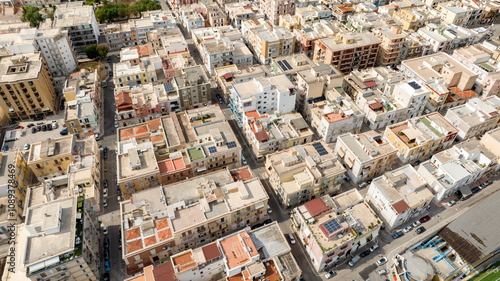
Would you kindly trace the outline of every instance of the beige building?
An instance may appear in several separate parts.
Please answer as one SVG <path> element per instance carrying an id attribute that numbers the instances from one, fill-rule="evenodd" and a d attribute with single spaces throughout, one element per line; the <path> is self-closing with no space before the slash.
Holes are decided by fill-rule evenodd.
<path id="1" fill-rule="evenodd" d="M 0 101 L 0 107 L 6 117 L 12 120 L 16 120 L 31 119 L 40 116 L 50 115 L 56 112 L 56 108 L 55 101 L 56 97 L 55 86 L 52 77 L 43 57 L 40 52 L 4 57 L 0 59 L 0 73 L 4 73 L 0 79 L 0 95 L 2 98 Z"/>
<path id="2" fill-rule="evenodd" d="M 202 67 L 198 65 L 193 67 L 183 68 L 181 74 L 174 77 L 172 83 L 179 96 L 181 107 L 186 108 L 194 106 L 201 106 L 211 101 L 210 82 L 207 76 Z"/>
<path id="3" fill-rule="evenodd" d="M 321 141 L 310 143 L 302 145 L 298 145 L 283 151 L 267 155 L 265 165 L 266 169 L 271 185 L 278 197 L 280 203 L 284 206 L 294 206 L 320 196 L 327 194 L 332 194 L 339 191 L 340 185 L 343 181 L 346 170 L 329 147 Z"/>
<path id="4" fill-rule="evenodd" d="M 360 183 L 377 176 L 390 169 L 392 165 L 396 163 L 397 155 L 396 149 L 389 143 L 383 139 L 381 135 L 374 131 L 370 131 L 356 135 L 350 133 L 339 136 L 336 143 L 335 150 L 340 159 L 347 169 L 347 174 L 354 183 Z"/>
<path id="5" fill-rule="evenodd" d="M 47 178 L 49 175 L 54 176 L 62 175 L 66 173 L 69 165 L 73 162 L 74 159 L 73 152 L 75 140 L 73 134 L 55 139 L 49 138 L 40 142 L 31 144 L 27 163 L 35 175 L 40 179 Z"/>
<path id="6" fill-rule="evenodd" d="M 377 57 L 377 65 L 384 66 L 394 66 L 399 63 L 398 58 L 400 55 L 402 48 L 403 42 L 406 37 L 398 28 L 394 27 L 384 27 L 371 30 L 373 35 L 374 35 L 382 41 L 379 47 L 379 51 Z"/>

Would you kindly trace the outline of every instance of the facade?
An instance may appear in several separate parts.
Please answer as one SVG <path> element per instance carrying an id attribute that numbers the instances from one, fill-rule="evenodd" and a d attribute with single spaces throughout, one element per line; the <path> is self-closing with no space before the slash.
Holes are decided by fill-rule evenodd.
<path id="1" fill-rule="evenodd" d="M 327 195 L 313 200 L 293 209 L 292 214 L 292 220 L 294 229 L 297 233 L 299 243 L 303 243 L 307 250 L 306 255 L 310 260 L 315 270 L 319 272 L 346 260 L 350 258 L 352 253 L 378 237 L 380 229 L 382 223 L 375 213 L 363 199 L 357 190 L 354 189 L 333 197 Z"/>
<path id="2" fill-rule="evenodd" d="M 400 32 L 400 30 L 394 27 L 382 27 L 384 28 L 373 29 L 371 33 L 381 40 L 381 44 L 379 46 L 379 51 L 377 57 L 377 65 L 384 66 L 394 66 L 399 63 L 398 58 L 402 49 L 403 41 L 406 36 Z"/>
<path id="3" fill-rule="evenodd" d="M 99 29 L 97 21 L 95 17 L 93 6 L 85 6 L 83 1 L 78 1 L 76 2 L 70 2 L 58 5 L 54 15 L 54 22 L 53 26 L 62 30 L 67 30 L 70 39 L 75 52 L 80 53 L 84 53 L 87 46 L 98 44 Z"/>
<path id="4" fill-rule="evenodd" d="M 104 31 L 104 36 L 109 50 L 119 50 L 122 48 L 130 47 L 134 45 L 132 38 L 130 27 L 128 23 L 115 23 L 111 24 L 106 24 Z"/>
<path id="5" fill-rule="evenodd" d="M 210 82 L 205 72 L 202 67 L 198 65 L 186 68 L 183 68 L 181 74 L 176 76 L 172 80 L 172 85 L 177 94 L 178 95 L 181 107 L 185 108 L 189 108 L 195 106 L 201 106 L 211 101 Z M 166 91 L 170 91 L 167 88 Z"/>
<path id="6" fill-rule="evenodd" d="M 458 133 L 458 129 L 438 113 L 436 112 L 419 117 L 415 117 L 393 125 L 387 126 L 384 134 L 384 138 L 393 145 L 398 150 L 397 154 L 401 161 L 405 163 L 423 159 L 424 158 L 433 155 L 439 151 L 451 147 Z"/>
<path id="7" fill-rule="evenodd" d="M 427 182 L 423 179 L 411 165 L 406 165 L 402 167 L 385 173 L 381 176 L 373 180 L 368 189 L 366 200 L 384 222 L 384 225 L 392 229 L 396 228 L 402 224 L 422 215 L 430 204 L 434 196 L 427 186 Z"/>
<path id="8" fill-rule="evenodd" d="M 56 97 L 55 86 L 49 70 L 41 53 L 40 52 L 27 54 L 4 57 L 0 59 L 0 72 L 5 73 L 0 80 L 0 96 L 3 98 L 0 101 L 0 107 L 8 119 L 15 120 L 31 119 L 39 116 L 43 116 L 52 114 L 56 112 L 56 108 L 55 101 Z"/>
<path id="9" fill-rule="evenodd" d="M 316 62 L 319 61 L 333 65 L 344 74 L 346 74 L 353 70 L 366 68 L 374 66 L 376 61 L 379 46 L 381 41 L 370 33 L 348 34 L 337 33 L 336 38 L 331 38 L 319 39 L 315 47 L 313 60 Z"/>
<path id="10" fill-rule="evenodd" d="M 154 55 L 156 56 L 143 56 L 139 57 L 135 60 L 123 61 L 122 62 L 113 64 L 114 83 L 116 87 L 133 86 L 140 84 L 145 84 L 164 80 L 163 68 L 163 63 L 161 57 Z"/>
<path id="11" fill-rule="evenodd" d="M 257 5 L 249 1 L 237 1 L 239 2 L 229 3 L 225 4 L 225 11 L 227 14 L 232 25 L 240 30 L 242 21 L 250 19 L 256 19 L 265 17 L 264 13 L 261 12 Z"/>
<path id="12" fill-rule="evenodd" d="M 441 21 L 441 19 L 438 12 L 434 10 L 427 7 L 412 7 L 414 8 L 396 10 L 392 15 L 394 19 L 402 24 L 402 30 L 412 30 L 416 31 L 423 27 L 433 23 L 439 24 Z"/>
<path id="13" fill-rule="evenodd" d="M 335 151 L 338 156 L 340 161 L 344 164 L 347 170 L 347 174 L 353 182 L 357 184 L 378 176 L 390 168 L 396 161 L 396 150 L 391 144 L 386 141 L 376 131 L 369 131 L 367 132 L 355 135 L 351 133 L 345 134 L 338 137 L 336 142 Z"/>
<path id="14" fill-rule="evenodd" d="M 322 142 L 318 141 L 316 142 L 299 145 L 266 156 L 265 166 L 271 185 L 278 197 L 279 202 L 285 207 L 295 206 L 308 201 L 314 198 L 328 194 L 332 194 L 340 190 L 340 186 L 343 181 L 346 170 L 337 158 L 331 149 Z"/>
<path id="15" fill-rule="evenodd" d="M 311 141 L 314 133 L 312 131 L 299 113 L 289 113 L 277 115 L 272 113 L 260 115 L 257 110 L 245 112 L 243 120 L 243 131 L 254 152 L 255 156 L 260 159 L 267 154 L 301 144 L 307 143 Z"/>
<path id="16" fill-rule="evenodd" d="M 289 1 L 281 0 L 276 1 L 274 0 L 264 0 L 259 2 L 260 8 L 265 14 L 266 16 L 274 25 L 278 25 L 279 21 L 279 16 L 287 14 L 294 15 L 295 11 L 296 0 Z"/>
<path id="17" fill-rule="evenodd" d="M 222 92 L 222 98 L 228 102 L 230 95 L 230 89 L 234 83 L 236 84 L 242 82 L 250 80 L 254 78 L 264 77 L 268 75 L 271 71 L 264 65 L 255 65 L 244 68 L 239 68 L 235 65 L 230 65 L 228 66 L 224 66 L 214 69 L 215 74 L 217 83 Z"/>

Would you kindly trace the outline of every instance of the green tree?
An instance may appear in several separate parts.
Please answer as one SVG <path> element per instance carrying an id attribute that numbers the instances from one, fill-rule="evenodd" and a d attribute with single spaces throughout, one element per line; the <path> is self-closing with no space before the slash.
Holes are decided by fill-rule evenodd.
<path id="1" fill-rule="evenodd" d="M 94 59 L 98 57 L 99 55 L 96 45 L 91 45 L 85 48 L 85 52 L 88 58 L 90 59 Z"/>
<path id="2" fill-rule="evenodd" d="M 96 20 L 100 22 L 101 23 L 103 23 L 109 20 L 107 17 L 106 12 L 104 9 L 100 8 L 96 10 L 95 13 Z"/>
<path id="3" fill-rule="evenodd" d="M 97 51 L 98 53 L 100 58 L 106 58 L 108 53 L 108 47 L 104 46 L 99 46 L 97 47 Z"/>
<path id="4" fill-rule="evenodd" d="M 24 7 L 23 8 L 23 14 L 21 18 L 22 21 L 26 21 L 30 22 L 30 25 L 34 27 L 38 27 L 43 20 L 42 16 L 39 12 L 39 8 L 34 6 L 26 6 Z"/>

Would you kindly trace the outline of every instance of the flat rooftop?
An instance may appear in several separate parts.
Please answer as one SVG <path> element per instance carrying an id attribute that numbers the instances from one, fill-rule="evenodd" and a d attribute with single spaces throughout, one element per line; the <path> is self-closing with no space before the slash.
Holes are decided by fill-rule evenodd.
<path id="1" fill-rule="evenodd" d="M 82 0 L 77 2 L 71 2 L 59 5 L 57 7 L 54 17 L 54 27 L 70 27 L 77 26 L 88 25 L 92 24 L 92 18 L 94 14 L 93 6 L 83 5 L 84 3 Z"/>
<path id="2" fill-rule="evenodd" d="M 274 222 L 248 232 L 254 244 L 257 249 L 264 254 L 266 259 L 270 259 L 274 257 L 279 256 L 286 253 L 291 251 L 290 247 L 287 240 L 285 239 L 284 235 L 281 231 L 277 222 Z"/>
<path id="3" fill-rule="evenodd" d="M 20 55 L 8 56 L 0 58 L 0 84 L 7 83 L 15 83 L 19 81 L 23 81 L 40 80 L 39 76 L 42 69 L 43 62 L 40 51 L 33 53 L 28 53 Z"/>
<path id="4" fill-rule="evenodd" d="M 129 178 L 141 175 L 145 175 L 152 172 L 157 171 L 159 172 L 159 168 L 156 159 L 152 142 L 146 142 L 138 144 L 134 139 L 118 143 L 120 147 L 119 151 L 121 152 L 118 157 L 118 180 L 121 181 L 126 180 Z"/>
<path id="5" fill-rule="evenodd" d="M 413 59 L 403 61 L 402 64 L 409 68 L 419 76 L 422 80 L 427 81 L 431 80 L 437 77 L 442 77 L 442 72 L 447 69 L 454 73 L 458 73 L 461 72 L 465 73 L 469 76 L 478 76 L 470 70 L 450 56 L 444 53 L 438 53 L 430 55 Z M 447 63 L 450 67 L 446 66 Z"/>
<path id="6" fill-rule="evenodd" d="M 32 144 L 30 148 L 29 158 L 28 162 L 37 161 L 44 159 L 47 159 L 71 153 L 73 146 L 73 135 L 70 135 L 56 139 L 46 139 L 41 142 Z"/>
<path id="7" fill-rule="evenodd" d="M 319 39 L 325 46 L 333 52 L 335 52 L 350 49 L 354 49 L 360 47 L 370 45 L 379 44 L 382 42 L 376 37 L 368 32 L 361 32 L 363 33 L 351 34 L 343 34 L 344 37 L 349 40 L 353 40 L 353 43 L 343 43 L 343 41 L 336 38 L 331 38 Z"/>
<path id="8" fill-rule="evenodd" d="M 358 134 L 357 136 L 350 134 L 343 135 L 338 137 L 346 144 L 347 148 L 353 152 L 354 156 L 358 158 L 362 163 L 370 160 L 388 155 L 396 152 L 396 150 L 391 144 L 384 140 L 380 134 L 372 130 L 364 133 Z"/>

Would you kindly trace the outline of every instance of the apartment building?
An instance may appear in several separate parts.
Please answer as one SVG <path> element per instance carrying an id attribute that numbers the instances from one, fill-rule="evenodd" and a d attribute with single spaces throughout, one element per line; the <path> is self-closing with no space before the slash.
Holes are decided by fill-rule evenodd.
<path id="1" fill-rule="evenodd" d="M 295 11 L 296 0 L 264 0 L 259 2 L 259 6 L 265 14 L 267 19 L 269 19 L 272 24 L 278 25 L 279 20 L 279 16 L 287 14 L 294 15 Z"/>
<path id="2" fill-rule="evenodd" d="M 282 74 L 269 77 L 261 77 L 235 84 L 230 89 L 230 99 L 232 112 L 235 114 L 235 117 L 238 122 L 242 122 L 244 113 L 249 111 L 253 111 L 257 110 L 260 114 L 264 114 L 273 111 L 281 113 L 288 113 L 294 110 L 295 106 L 296 96 L 295 85 L 288 79 L 286 75 Z"/>
<path id="3" fill-rule="evenodd" d="M 357 135 L 350 133 L 345 134 L 338 137 L 335 147 L 335 151 L 338 156 L 340 161 L 344 164 L 347 170 L 347 174 L 353 183 L 357 184 L 378 176 L 383 173 L 396 163 L 397 151 L 391 144 L 384 140 L 380 134 L 374 131 L 368 131 Z"/>
<path id="4" fill-rule="evenodd" d="M 341 89 L 335 89 L 327 92 L 324 98 L 320 97 L 307 103 L 305 112 L 306 120 L 310 122 L 312 128 L 316 131 L 318 135 L 323 141 L 328 143 L 335 142 L 338 136 L 348 132 L 356 133 L 360 132 L 365 117 L 363 113 L 350 97 L 344 94 Z"/>
<path id="5" fill-rule="evenodd" d="M 132 19 L 128 21 L 128 26 L 130 29 L 133 45 L 142 45 L 147 44 L 147 33 L 156 29 L 169 29 L 177 27 L 175 18 L 172 15 L 170 11 L 160 10 L 162 11 L 149 11 L 144 13 L 140 19 Z"/>
<path id="6" fill-rule="evenodd" d="M 400 30 L 394 27 L 384 27 L 382 28 L 372 29 L 372 34 L 381 40 L 381 44 L 379 46 L 379 51 L 377 57 L 377 65 L 384 66 L 394 66 L 399 63 L 398 59 L 400 55 L 402 48 L 403 42 L 406 36 L 400 32 Z"/>
<path id="7" fill-rule="evenodd" d="M 361 95 L 378 90 L 383 93 L 393 93 L 395 86 L 407 79 L 400 71 L 385 67 L 374 67 L 372 68 L 352 71 L 349 75 L 344 77 L 342 84 L 342 90 L 356 101 L 360 95 Z"/>
<path id="8" fill-rule="evenodd" d="M 352 253 L 378 237 L 382 222 L 371 208 L 364 202 L 363 198 L 355 188 L 351 190 L 333 197 L 326 195 L 308 202 L 301 206 L 295 208 L 292 212 L 292 224 L 294 229 L 297 233 L 299 243 L 303 243 L 306 248 L 311 249 L 306 254 L 316 271 L 320 272 L 350 258 Z"/>
<path id="9" fill-rule="evenodd" d="M 180 1 L 182 0 L 169 0 L 168 2 L 172 8 L 173 10 L 177 10 L 181 8 L 183 8 L 187 6 L 194 5 L 198 4 L 198 0 Z"/>
<path id="10" fill-rule="evenodd" d="M 454 50 L 452 57 L 458 61 L 478 75 L 475 84 L 475 91 L 484 95 L 496 95 L 500 89 L 500 77 L 499 70 L 495 65 L 492 55 L 481 45 L 475 45 Z"/>
<path id="11" fill-rule="evenodd" d="M 129 23 L 117 23 L 107 24 L 104 29 L 104 36 L 109 50 L 121 50 L 119 49 L 130 47 L 136 45 L 132 39 L 132 32 Z"/>
<path id="12" fill-rule="evenodd" d="M 327 194 L 328 196 L 340 190 L 340 186 L 344 179 L 346 171 L 344 167 L 338 160 L 335 154 L 327 145 L 320 141 L 295 146 L 285 150 L 266 155 L 265 167 L 272 187 L 281 205 L 288 207 L 297 205 L 323 195 Z"/>
<path id="13" fill-rule="evenodd" d="M 500 152 L 498 148 L 500 143 L 500 128 L 496 128 L 486 133 L 481 137 L 480 144 L 478 148 L 482 149 L 483 153 L 490 152 L 492 156 L 491 157 L 490 159 L 495 159 L 494 162 L 497 166 L 492 169 L 488 169 L 491 171 L 499 171 L 500 167 L 499 163 Z"/>
<path id="14" fill-rule="evenodd" d="M 443 24 L 439 25 L 431 24 L 419 29 L 418 33 L 432 45 L 432 52 L 450 52 L 456 49 L 476 44 L 488 40 L 491 36 L 490 30 L 487 28 L 483 28 L 471 29 L 451 24 Z"/>
<path id="15" fill-rule="evenodd" d="M 430 55 L 432 46 L 430 42 L 417 33 L 412 31 L 404 31 L 403 29 L 402 33 L 405 37 L 402 43 L 400 52 L 397 61 L 398 66 L 402 61 L 423 56 Z"/>
<path id="16" fill-rule="evenodd" d="M 181 21 L 186 28 L 188 32 L 198 28 L 202 28 L 206 27 L 205 24 L 205 19 L 202 15 L 202 13 L 206 13 L 207 10 L 204 4 L 193 4 L 189 5 L 180 7 L 180 15 L 179 17 Z"/>
<path id="17" fill-rule="evenodd" d="M 438 24 L 441 22 L 441 18 L 438 12 L 434 10 L 424 6 L 422 7 L 415 7 L 407 9 L 400 9 L 395 11 L 392 16 L 396 21 L 402 23 L 402 30 L 412 30 L 416 31 L 423 27 L 433 23 Z"/>
<path id="18" fill-rule="evenodd" d="M 99 264 L 99 239 L 100 233 L 96 218 L 87 211 L 89 206 L 83 196 L 68 196 L 30 206 L 27 209 L 25 223 L 17 227 L 15 241 L 16 266 L 13 271 L 6 270 L 3 277 L 7 280 L 45 280 L 52 279 L 99 280 L 100 273 Z"/>
<path id="19" fill-rule="evenodd" d="M 424 159 L 426 157 L 433 155 L 439 151 L 451 147 L 458 133 L 458 129 L 438 113 L 434 112 L 420 117 L 416 117 L 393 125 L 387 126 L 384 134 L 384 138 L 393 145 L 398 150 L 397 154 L 401 161 L 405 163 Z"/>
<path id="20" fill-rule="evenodd" d="M 155 55 L 156 56 L 142 56 L 136 60 L 129 60 L 113 64 L 114 84 L 118 87 L 129 86 L 131 87 L 140 84 L 146 84 L 156 82 L 162 82 L 165 78 L 163 70 L 163 62 L 161 58 Z"/>
<path id="21" fill-rule="evenodd" d="M 473 10 L 461 5 L 458 5 L 452 2 L 442 2 L 437 5 L 436 10 L 440 11 L 440 15 L 442 22 L 452 24 L 459 26 L 469 26 L 468 22 L 470 21 L 474 22 L 474 19 L 471 19 L 472 14 Z"/>
<path id="22" fill-rule="evenodd" d="M 211 101 L 210 82 L 205 72 L 202 67 L 198 65 L 198 66 L 187 67 L 182 69 L 181 74 L 174 77 L 171 81 L 174 88 L 179 98 L 181 107 L 186 108 L 194 106 L 201 106 Z"/>
<path id="23" fill-rule="evenodd" d="M 333 1 L 327 1 L 330 3 L 334 3 L 332 4 L 334 5 L 325 3 L 326 1 L 322 1 L 322 4 L 326 6 L 332 10 L 332 17 L 338 21 L 342 23 L 346 23 L 348 17 L 353 15 L 356 13 L 355 6 L 354 4 L 348 3 L 336 3 Z"/>
<path id="24" fill-rule="evenodd" d="M 452 195 L 459 190 L 465 195 L 470 193 L 470 186 L 485 174 L 493 160 L 489 151 L 483 152 L 477 149 L 480 145 L 478 140 L 472 139 L 439 153 L 433 155 L 431 159 L 419 165 L 418 172 L 428 185 L 433 191 L 437 200 L 440 201 Z"/>
<path id="25" fill-rule="evenodd" d="M 317 44 L 315 46 L 313 59 L 315 62 L 319 61 L 333 65 L 344 74 L 346 74 L 353 70 L 366 68 L 374 66 L 376 61 L 379 46 L 381 42 L 378 38 L 369 33 L 347 34 L 349 33 L 337 33 L 334 38 L 319 39 Z"/>
<path id="26" fill-rule="evenodd" d="M 311 24 L 318 22 L 322 20 L 332 20 L 332 10 L 327 7 L 323 5 L 310 5 L 306 7 L 300 7 L 296 8 L 295 15 L 297 18 L 300 25 Z"/>
<path id="27" fill-rule="evenodd" d="M 240 2 L 229 3 L 225 4 L 225 11 L 228 16 L 231 23 L 233 27 L 240 29 L 241 25 L 244 20 L 249 20 L 261 18 L 265 18 L 265 14 L 261 11 L 257 5 L 250 1 L 238 1 Z"/>
<path id="28" fill-rule="evenodd" d="M 219 67 L 214 69 L 215 74 L 217 83 L 222 92 L 221 97 L 228 102 L 230 94 L 230 89 L 234 83 L 236 84 L 250 80 L 254 78 L 264 77 L 270 74 L 270 71 L 267 66 L 263 65 L 254 65 L 244 68 L 239 68 L 235 65 L 231 65 Z"/>
<path id="29" fill-rule="evenodd" d="M 273 114 L 259 114 L 257 110 L 245 112 L 243 119 L 243 129 L 245 136 L 250 144 L 257 159 L 262 159 L 266 154 L 285 149 L 297 145 L 307 143 L 311 141 L 314 133 L 309 127 L 303 118 L 299 113 Z"/>
<path id="30" fill-rule="evenodd" d="M 370 32 L 374 29 L 381 28 L 390 25 L 395 24 L 394 20 L 390 17 L 386 15 L 375 13 L 377 12 L 370 12 L 366 13 L 357 13 L 353 15 L 349 15 L 346 23 L 346 27 L 349 31 L 356 32 Z"/>
<path id="31" fill-rule="evenodd" d="M 271 71 L 275 74 L 284 74 L 293 82 L 295 82 L 299 71 L 307 70 L 310 69 L 313 63 L 305 54 L 298 53 L 300 54 L 292 54 L 294 55 L 280 57 L 276 59 L 271 59 L 270 66 Z"/>
<path id="32" fill-rule="evenodd" d="M 500 114 L 498 110 L 500 107 L 500 98 L 497 96 L 490 96 L 483 99 L 475 98 L 470 99 L 465 105 L 449 108 L 444 117 L 458 129 L 457 139 L 462 140 L 474 137 L 481 137 L 487 132 L 499 126 L 500 118 Z"/>
<path id="33" fill-rule="evenodd" d="M 0 189 L 4 195 L 9 195 L 8 190 L 9 188 L 14 192 L 16 203 L 16 208 L 23 208 L 27 189 L 31 182 L 31 177 L 32 173 L 26 161 L 26 154 L 17 149 L 7 151 L 3 151 L 0 156 L 2 172 L 0 174 Z M 3 239 L 8 239 L 8 236 L 2 236 L 7 234 L 7 230 L 0 228 L 0 245 L 5 245 Z M 21 217 L 23 214 L 22 210 L 16 213 Z M 7 253 L 0 250 L 0 256 Z M 2 213 L 4 218 L 7 218 L 7 213 Z M 12 169 L 15 169 L 15 173 L 11 176 Z M 8 218 L 17 219 L 9 215 Z M 14 179 L 15 185 L 11 184 Z M 6 136 L 10 133 L 7 130 Z M 2 203 L 6 206 L 10 204 Z M 4 198 L 2 200 L 6 200 L 9 198 Z M 9 179 L 10 181 L 10 188 L 9 185 Z"/>
<path id="34" fill-rule="evenodd" d="M 50 115 L 56 112 L 56 108 L 55 101 L 56 97 L 55 86 L 52 77 L 43 57 L 40 52 L 4 57 L 0 58 L 0 72 L 5 74 L 0 79 L 0 95 L 2 98 L 0 101 L 0 106 L 6 119 L 15 120 L 31 119 L 40 116 Z"/>
<path id="35" fill-rule="evenodd" d="M 125 261 L 128 273 L 132 274 L 141 270 L 143 266 L 147 266 L 159 260 L 164 260 L 170 257 L 175 262 L 176 254 L 204 245 L 221 237 L 267 218 L 267 205 L 268 197 L 259 179 L 253 177 L 249 169 L 244 167 L 243 177 L 239 179 L 233 176 L 229 170 L 221 170 L 160 188 L 153 188 L 133 194 L 132 199 L 121 204 L 120 211 L 123 249 L 122 256 Z"/>
<path id="36" fill-rule="evenodd" d="M 293 55 L 295 46 L 295 37 L 291 31 L 282 26 L 274 26 L 262 19 L 256 20 L 247 20 L 243 22 L 242 29 L 243 37 L 253 50 L 256 55 L 258 60 L 263 64 L 268 64 L 270 60 L 281 56 Z"/>
<path id="37" fill-rule="evenodd" d="M 311 25 L 306 24 L 301 27 L 303 28 L 294 29 L 293 32 L 296 37 L 296 50 L 305 54 L 311 59 L 313 58 L 314 49 L 319 39 L 326 38 L 336 33 L 337 28 L 328 22 L 322 22 Z"/>
<path id="38" fill-rule="evenodd" d="M 80 53 L 84 53 L 87 46 L 93 45 L 97 45 L 98 42 L 99 30 L 98 24 L 95 17 L 94 11 L 94 7 L 85 5 L 83 1 L 79 1 L 75 2 L 68 2 L 57 6 L 57 8 L 54 14 L 54 21 L 53 26 L 62 30 L 67 30 L 71 42 L 75 52 Z"/>

